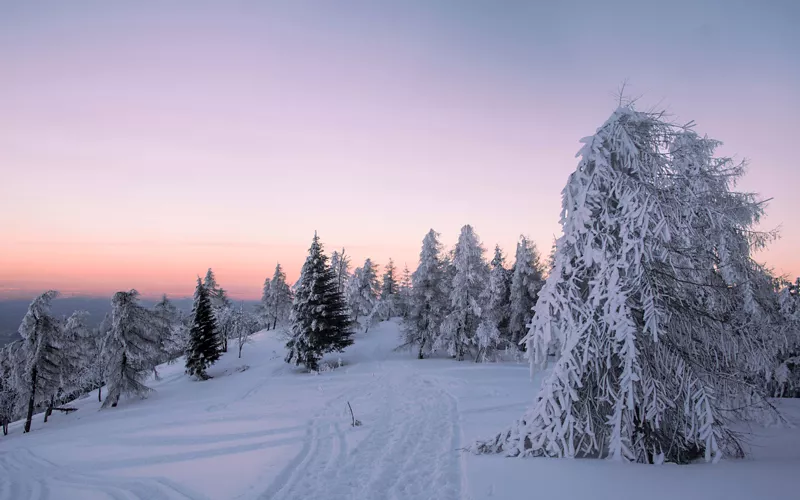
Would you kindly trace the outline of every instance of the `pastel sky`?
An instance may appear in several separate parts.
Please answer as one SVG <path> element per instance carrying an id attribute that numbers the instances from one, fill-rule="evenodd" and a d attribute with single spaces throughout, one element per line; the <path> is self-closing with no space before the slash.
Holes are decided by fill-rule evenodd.
<path id="1" fill-rule="evenodd" d="M 800 225 L 797 205 L 800 171 L 794 142 L 800 138 L 800 1 L 633 1 L 601 2 L 371 1 L 193 2 L 0 2 L 0 296 L 29 295 L 48 288 L 96 296 L 134 287 L 146 294 L 190 295 L 196 275 L 213 266 L 220 282 L 236 298 L 258 298 L 262 281 L 280 260 L 291 280 L 296 278 L 315 229 L 329 250 L 344 246 L 357 264 L 369 256 L 382 265 L 391 257 L 414 270 L 423 236 L 431 226 L 452 246 L 463 223 L 472 223 L 488 250 L 498 243 L 511 254 L 521 232 L 532 237 L 545 255 L 559 229 L 560 192 L 575 164 L 579 138 L 592 134 L 615 108 L 615 92 L 624 80 L 645 105 L 663 105 L 679 120 L 695 119 L 697 130 L 725 142 L 722 153 L 751 160 L 750 171 L 739 187 L 772 199 L 763 228 L 780 227 L 782 238 L 757 257 L 782 274 L 800 275 Z"/>

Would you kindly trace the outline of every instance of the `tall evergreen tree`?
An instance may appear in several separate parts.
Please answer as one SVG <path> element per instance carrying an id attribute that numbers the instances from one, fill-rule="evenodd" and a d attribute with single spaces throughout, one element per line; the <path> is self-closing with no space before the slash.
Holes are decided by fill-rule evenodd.
<path id="1" fill-rule="evenodd" d="M 350 257 L 346 253 L 344 247 L 341 252 L 335 251 L 331 254 L 330 265 L 336 275 L 337 285 L 337 290 L 341 293 L 345 293 L 345 289 L 350 278 Z"/>
<path id="2" fill-rule="evenodd" d="M 271 280 L 269 277 L 265 279 L 262 291 L 262 296 L 260 304 L 257 306 L 261 317 L 261 321 L 268 331 L 271 327 L 273 322 L 272 317 L 273 308 L 271 306 L 272 295 L 271 290 Z"/>
<path id="3" fill-rule="evenodd" d="M 378 299 L 380 295 L 380 287 L 377 274 L 377 266 L 367 257 L 363 266 L 357 269 L 353 275 L 349 289 L 349 305 L 355 322 L 357 322 L 360 315 L 364 319 L 365 329 L 365 333 L 369 329 L 378 303 Z"/>
<path id="4" fill-rule="evenodd" d="M 505 258 L 500 247 L 496 244 L 494 256 L 491 262 L 491 269 L 489 274 L 488 285 L 485 289 L 482 300 L 485 305 L 485 310 L 477 332 L 478 346 L 480 352 L 484 352 L 495 345 L 500 337 L 502 332 L 507 326 L 510 313 L 509 307 L 510 295 L 510 273 L 505 267 Z"/>
<path id="5" fill-rule="evenodd" d="M 270 315 L 272 323 L 272 328 L 276 327 L 278 323 L 287 321 L 291 310 L 292 300 L 292 292 L 286 281 L 286 276 L 279 262 L 276 267 L 273 275 L 268 304 L 269 304 Z"/>
<path id="6" fill-rule="evenodd" d="M 7 435 L 9 423 L 15 419 L 18 401 L 19 397 L 17 381 L 22 363 L 22 355 L 23 345 L 22 341 L 17 341 L 0 348 L 0 428 L 2 428 L 3 435 Z"/>
<path id="7" fill-rule="evenodd" d="M 59 293 L 51 290 L 34 299 L 30 305 L 18 331 L 23 340 L 20 355 L 23 365 L 18 387 L 19 396 L 27 401 L 27 411 L 24 432 L 29 432 L 35 406 L 39 403 L 45 401 L 49 402 L 60 386 L 61 376 L 60 364 L 61 360 L 61 341 L 62 326 L 58 320 L 52 316 L 50 310 L 52 301 Z"/>
<path id="8" fill-rule="evenodd" d="M 405 264 L 398 288 L 398 293 L 399 313 L 404 319 L 408 317 L 410 311 L 412 282 L 411 275 L 407 265 Z"/>
<path id="9" fill-rule="evenodd" d="M 404 330 L 406 344 L 419 346 L 418 355 L 419 359 L 432 352 L 434 342 L 438 334 L 442 319 L 446 311 L 446 300 L 443 265 L 441 254 L 442 249 L 439 240 L 439 233 L 431 229 L 426 235 L 423 240 L 419 264 L 412 276 L 412 282 L 409 311 Z"/>
<path id="10" fill-rule="evenodd" d="M 211 268 L 209 268 L 203 282 L 204 286 L 208 293 L 217 327 L 217 332 L 223 352 L 227 352 L 228 346 L 228 340 L 232 335 L 232 303 L 228 297 L 227 292 L 224 288 L 220 287 Z"/>
<path id="11" fill-rule="evenodd" d="M 399 286 L 397 274 L 397 270 L 391 258 L 384 269 L 384 273 L 382 277 L 378 307 L 378 315 L 380 319 L 385 320 L 397 315 L 400 309 L 399 290 Z"/>
<path id="12" fill-rule="evenodd" d="M 476 333 L 483 314 L 482 302 L 488 284 L 489 270 L 484 258 L 484 250 L 477 235 L 469 224 L 462 227 L 458 242 L 455 248 L 452 264 L 454 271 L 449 297 L 450 309 L 442 324 L 434 348 L 445 348 L 450 355 L 462 360 L 471 345 L 477 345 Z"/>
<path id="13" fill-rule="evenodd" d="M 311 371 L 319 370 L 319 361 L 326 352 L 340 352 L 353 343 L 351 325 L 345 301 L 338 287 L 336 275 L 328 263 L 316 232 L 307 258 L 302 268 L 298 286 L 295 295 L 290 318 L 291 336 L 286 346 L 288 350 L 286 361 L 298 365 L 302 364 Z"/>
<path id="14" fill-rule="evenodd" d="M 116 407 L 122 395 L 133 394 L 143 397 L 152 390 L 143 383 L 160 360 L 161 354 L 159 333 L 160 321 L 153 312 L 139 304 L 139 293 L 135 289 L 128 292 L 116 292 L 112 299 L 111 322 L 104 345 L 104 354 L 106 362 L 106 373 L 108 393 L 102 407 Z"/>
<path id="15" fill-rule="evenodd" d="M 522 235 L 517 245 L 515 261 L 512 272 L 510 291 L 509 331 L 512 342 L 517 343 L 527 332 L 527 327 L 533 316 L 533 308 L 536 303 L 539 291 L 544 283 L 543 270 L 535 244 Z"/>
<path id="16" fill-rule="evenodd" d="M 202 380 L 210 378 L 206 372 L 207 368 L 216 362 L 221 356 L 222 348 L 217 330 L 217 324 L 212 309 L 210 292 L 199 278 L 194 296 L 193 313 L 193 322 L 189 335 L 189 342 L 186 354 L 186 372 L 190 375 Z"/>
<path id="17" fill-rule="evenodd" d="M 160 362 L 170 362 L 184 354 L 188 341 L 188 331 L 185 327 L 182 320 L 180 311 L 169 299 L 165 293 L 161 299 L 154 307 L 154 312 L 156 317 L 159 321 L 159 328 L 158 332 L 161 355 Z"/>
<path id="18" fill-rule="evenodd" d="M 764 205 L 751 194 L 732 192 L 733 182 L 743 174 L 743 165 L 712 155 L 718 143 L 667 123 L 659 115 L 622 107 L 591 137 L 584 140 L 580 163 L 563 190 L 562 234 L 557 243 L 554 266 L 539 297 L 531 327 L 526 337 L 532 370 L 544 368 L 552 345 L 560 346 L 558 360 L 541 385 L 532 407 L 517 423 L 488 442 L 478 444 L 475 450 L 513 455 L 603 457 L 642 462 L 684 462 L 703 456 L 707 461 L 743 454 L 736 435 L 728 427 L 732 419 L 764 417 L 771 408 L 765 400 L 762 381 L 780 346 L 771 320 L 772 284 L 764 269 L 752 260 L 749 250 L 762 247 L 770 236 L 753 230 Z"/>

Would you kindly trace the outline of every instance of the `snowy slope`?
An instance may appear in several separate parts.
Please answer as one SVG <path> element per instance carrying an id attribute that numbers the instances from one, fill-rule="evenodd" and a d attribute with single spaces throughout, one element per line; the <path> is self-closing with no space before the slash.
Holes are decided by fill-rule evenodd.
<path id="1" fill-rule="evenodd" d="M 21 423 L 12 424 L 10 435 L 0 439 L 0 499 L 316 499 L 473 499 L 556 498 L 739 499 L 799 498 L 795 475 L 800 468 L 800 429 L 750 429 L 752 459 L 709 465 L 655 467 L 590 460 L 515 459 L 467 455 L 458 449 L 478 438 L 489 436 L 520 416 L 535 394 L 526 365 L 459 363 L 448 359 L 416 360 L 408 352 L 392 352 L 398 341 L 398 325 L 390 321 L 356 337 L 356 342 L 344 355 L 325 358 L 341 367 L 314 376 L 283 363 L 283 343 L 274 332 L 262 332 L 245 348 L 241 361 L 232 351 L 208 372 L 215 378 L 204 383 L 187 380 L 180 364 L 160 367 L 161 380 L 150 384 L 157 390 L 147 400 L 123 400 L 118 408 L 99 411 L 96 393 L 75 403 L 80 410 L 69 415 L 55 414 L 46 426 L 37 414 L 31 435 L 22 435 Z M 789 417 L 800 423 L 798 400 L 783 403 Z M 351 428 L 348 400 L 363 426 Z"/>

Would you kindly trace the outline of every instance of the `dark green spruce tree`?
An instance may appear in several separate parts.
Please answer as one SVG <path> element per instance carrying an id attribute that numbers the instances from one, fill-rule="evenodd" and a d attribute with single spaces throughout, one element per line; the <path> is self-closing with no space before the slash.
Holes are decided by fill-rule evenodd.
<path id="1" fill-rule="evenodd" d="M 302 364 L 312 371 L 318 370 L 320 358 L 327 352 L 340 352 L 353 343 L 351 323 L 345 300 L 337 285 L 337 277 L 335 272 L 327 263 L 328 258 L 324 254 L 316 232 L 309 253 L 303 266 L 299 283 L 295 295 L 290 316 L 291 336 L 287 344 L 288 353 L 285 360 L 289 363 Z"/>
<path id="2" fill-rule="evenodd" d="M 206 373 L 206 369 L 219 359 L 223 350 L 217 332 L 217 325 L 212 309 L 209 292 L 199 277 L 194 297 L 193 312 L 193 322 L 190 332 L 190 336 L 186 356 L 186 371 L 189 375 L 194 376 L 201 380 L 206 380 L 210 378 Z"/>

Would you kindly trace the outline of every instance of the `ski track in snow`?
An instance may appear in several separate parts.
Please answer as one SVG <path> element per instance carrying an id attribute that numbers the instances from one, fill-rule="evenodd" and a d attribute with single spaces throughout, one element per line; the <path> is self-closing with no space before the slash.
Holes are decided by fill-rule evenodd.
<path id="1" fill-rule="evenodd" d="M 455 399 L 424 375 L 409 375 L 405 370 L 397 373 L 384 374 L 371 384 L 374 393 L 380 394 L 379 415 L 363 427 L 348 428 L 348 432 L 368 432 L 365 438 L 352 450 L 347 450 L 347 440 L 340 418 L 335 420 L 325 415 L 335 403 L 344 403 L 347 395 L 352 398 L 366 390 L 363 386 L 332 399 L 321 414 L 311 421 L 305 444 L 300 454 L 260 498 L 280 500 L 313 498 L 340 499 L 460 499 L 461 471 L 459 446 L 460 436 Z"/>
<path id="2" fill-rule="evenodd" d="M 36 455 L 28 449 L 20 448 L 10 452 L 0 453 L 0 470 L 7 472 L 0 485 L 0 497 L 16 500 L 57 500 L 63 497 L 63 490 L 79 491 L 86 495 L 100 493 L 114 500 L 206 500 L 205 496 L 191 491 L 168 480 L 161 478 L 146 478 L 102 477 L 97 475 L 78 472 L 71 468 L 57 465 Z"/>

